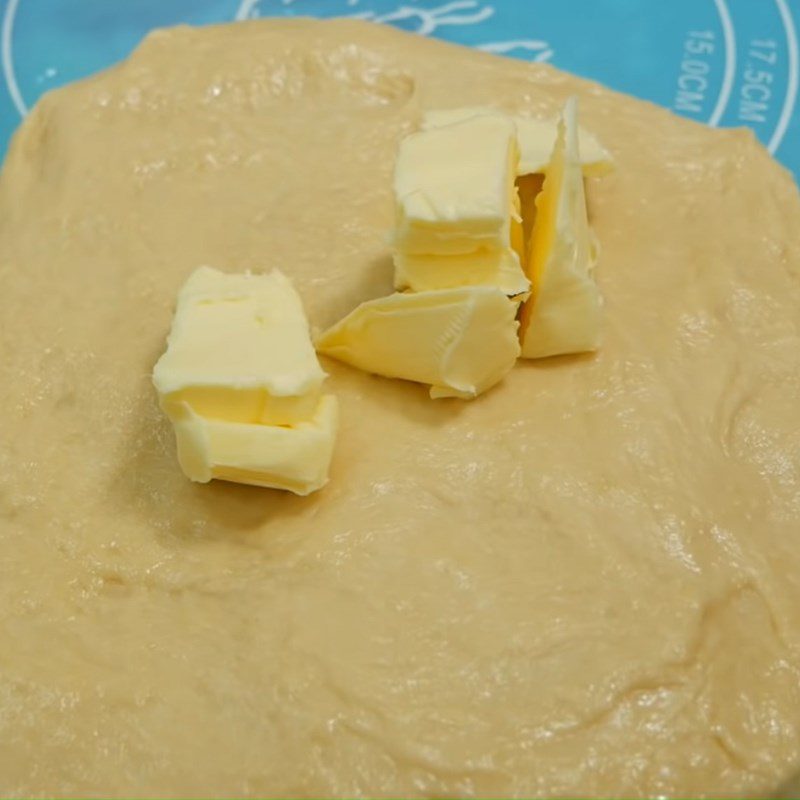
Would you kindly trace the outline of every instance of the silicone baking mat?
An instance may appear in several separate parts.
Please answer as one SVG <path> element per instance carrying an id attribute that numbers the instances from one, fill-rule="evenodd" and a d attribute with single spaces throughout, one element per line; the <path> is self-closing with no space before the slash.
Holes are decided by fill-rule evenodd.
<path id="1" fill-rule="evenodd" d="M 349 16 L 361 18 L 527 60 L 544 61 L 662 105 L 688 117 L 715 126 L 749 126 L 776 157 L 800 176 L 800 109 L 798 105 L 800 0 L 79 0 L 0 0 L 2 73 L 0 88 L 0 156 L 15 127 L 44 91 L 89 74 L 125 57 L 149 29 L 181 23 L 200 24 L 266 16 Z"/>

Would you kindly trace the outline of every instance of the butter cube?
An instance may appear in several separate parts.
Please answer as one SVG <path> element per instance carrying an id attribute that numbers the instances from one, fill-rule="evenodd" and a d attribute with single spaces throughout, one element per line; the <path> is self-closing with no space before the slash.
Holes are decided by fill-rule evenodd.
<path id="1" fill-rule="evenodd" d="M 520 317 L 520 332 L 523 357 L 534 358 L 596 350 L 599 344 L 603 301 L 591 274 L 595 261 L 595 248 L 588 222 L 582 171 L 578 151 L 578 129 L 576 121 L 576 100 L 571 97 L 566 106 L 558 130 L 556 143 L 536 205 L 537 212 L 532 234 L 528 262 L 528 275 L 531 281 L 531 296 L 523 305 Z"/>
<path id="2" fill-rule="evenodd" d="M 398 293 L 363 303 L 318 339 L 317 348 L 322 353 L 371 373 L 429 384 L 431 398 L 448 397 L 472 398 L 496 384 L 512 368 L 519 353 L 516 316 L 518 303 L 512 301 L 498 288 L 481 286 L 413 293 Z"/>
<path id="3" fill-rule="evenodd" d="M 520 147 L 520 157 L 518 174 L 523 175 L 546 172 L 556 142 L 558 121 L 554 119 L 544 120 L 515 116 Z M 577 128 L 576 149 L 575 158 L 586 177 L 599 177 L 613 171 L 613 159 L 592 133 L 581 128 Z"/>
<path id="4" fill-rule="evenodd" d="M 395 250 L 406 255 L 445 255 L 470 254 L 485 250 L 502 250 L 510 247 L 510 223 L 513 210 L 514 179 L 518 157 L 515 126 L 511 120 L 501 114 L 487 114 L 450 125 L 412 134 L 400 143 L 395 172 L 394 187 L 396 202 Z"/>
<path id="5" fill-rule="evenodd" d="M 191 480 L 202 482 L 218 479 L 288 490 L 303 496 L 325 485 L 336 435 L 337 403 L 332 395 L 321 395 L 321 386 L 325 377 L 313 348 L 300 298 L 284 275 L 278 271 L 263 275 L 227 274 L 205 267 L 195 270 L 180 291 L 167 349 L 154 367 L 153 378 L 162 408 L 174 424 L 180 465 Z"/>
<path id="6" fill-rule="evenodd" d="M 537 119 L 521 116 L 512 116 L 516 126 L 520 156 L 516 175 L 525 175 L 544 172 L 550 160 L 557 136 L 557 119 Z M 592 133 L 580 127 L 578 132 L 580 161 L 584 175 L 594 177 L 606 174 L 613 169 L 613 159 Z M 422 121 L 422 130 L 429 130 L 458 123 L 477 116 L 499 114 L 498 110 L 485 107 L 464 107 L 455 109 L 431 110 L 424 113 Z"/>
<path id="7" fill-rule="evenodd" d="M 322 395 L 312 417 L 291 427 L 235 422 L 201 417 L 186 406 L 186 413 L 174 422 L 179 462 L 184 472 L 191 480 L 203 483 L 216 479 L 290 491 L 298 495 L 308 495 L 326 484 L 336 436 L 338 419 L 338 403 L 333 395 Z"/>
<path id="8" fill-rule="evenodd" d="M 493 251 L 483 251 L 467 255 L 445 256 L 412 255 L 396 254 L 394 259 L 395 267 L 395 289 L 408 289 L 415 292 L 464 286 L 496 286 L 506 294 L 512 296 L 527 292 L 530 284 L 523 271 L 517 253 L 510 249 Z"/>
<path id="9" fill-rule="evenodd" d="M 153 378 L 163 410 L 172 418 L 183 415 L 182 408 L 185 403 L 199 416 L 233 422 L 288 425 L 309 419 L 315 412 L 325 374 L 320 366 L 313 348 L 300 298 L 286 277 L 277 270 L 269 274 L 227 274 L 208 267 L 201 267 L 190 276 L 180 291 L 167 349 L 154 368 Z"/>

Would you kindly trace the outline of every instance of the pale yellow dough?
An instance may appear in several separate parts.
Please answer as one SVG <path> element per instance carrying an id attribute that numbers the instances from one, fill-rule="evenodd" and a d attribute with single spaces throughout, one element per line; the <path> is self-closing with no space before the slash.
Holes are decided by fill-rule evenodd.
<path id="1" fill-rule="evenodd" d="M 0 184 L 0 795 L 145 796 L 764 795 L 800 763 L 800 203 L 795 185 L 746 131 L 712 131 L 560 72 L 359 23 L 296 21 L 154 32 L 123 66 L 44 97 L 13 141 Z M 391 291 L 392 168 L 398 140 L 416 126 L 424 109 L 488 104 L 521 114 L 552 119 L 572 92 L 579 96 L 582 122 L 612 153 L 617 171 L 587 186 L 591 219 L 602 249 L 596 276 L 606 304 L 602 349 L 595 355 L 519 364 L 498 387 L 473 402 L 429 400 L 426 387 L 371 376 L 327 360 L 328 387 L 340 400 L 342 423 L 329 486 L 308 498 L 219 482 L 195 486 L 180 473 L 168 420 L 159 412 L 149 373 L 163 348 L 177 288 L 202 263 L 232 271 L 282 269 L 297 286 L 315 328 L 324 329 L 365 300 Z"/>

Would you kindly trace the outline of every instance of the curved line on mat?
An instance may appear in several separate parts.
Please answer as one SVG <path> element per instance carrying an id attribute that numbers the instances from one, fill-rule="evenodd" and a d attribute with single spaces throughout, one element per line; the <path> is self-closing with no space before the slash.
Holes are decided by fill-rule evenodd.
<path id="1" fill-rule="evenodd" d="M 788 82 L 785 100 L 777 126 L 767 146 L 770 153 L 774 154 L 780 145 L 790 124 L 798 90 L 798 83 L 800 79 L 800 70 L 797 33 L 795 29 L 793 19 L 785 0 L 775 0 L 786 34 L 788 50 Z"/>
<path id="2" fill-rule="evenodd" d="M 253 9 L 259 4 L 260 0 L 241 0 L 237 11 L 234 18 L 237 21 L 248 20 Z"/>
<path id="3" fill-rule="evenodd" d="M 12 52 L 12 35 L 15 15 L 20 0 L 8 0 L 2 23 L 2 67 L 7 87 L 12 100 L 19 113 L 23 118 L 28 113 L 28 109 L 23 99 L 15 76 Z"/>
<path id="4" fill-rule="evenodd" d="M 725 0 L 714 0 L 722 28 L 725 46 L 725 65 L 722 86 L 714 109 L 708 121 L 709 125 L 714 126 L 718 125 L 727 107 L 734 84 L 735 78 L 737 56 L 736 51 L 736 42 L 734 28 L 728 7 Z"/>

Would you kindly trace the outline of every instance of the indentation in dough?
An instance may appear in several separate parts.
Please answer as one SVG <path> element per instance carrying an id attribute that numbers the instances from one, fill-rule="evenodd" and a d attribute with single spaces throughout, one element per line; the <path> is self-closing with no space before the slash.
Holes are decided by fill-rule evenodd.
<path id="1" fill-rule="evenodd" d="M 104 594 L 111 596 L 116 596 L 121 597 L 129 595 L 132 588 L 128 581 L 120 573 L 110 572 L 106 572 L 101 575 L 101 589 Z"/>
<path id="2" fill-rule="evenodd" d="M 302 62 L 307 77 L 315 79 L 305 87 L 325 90 L 327 84 L 340 88 L 346 88 L 349 94 L 368 105 L 393 106 L 403 106 L 413 97 L 415 90 L 415 81 L 409 74 L 388 65 L 371 53 L 355 45 L 345 45 L 327 52 L 305 57 Z"/>

